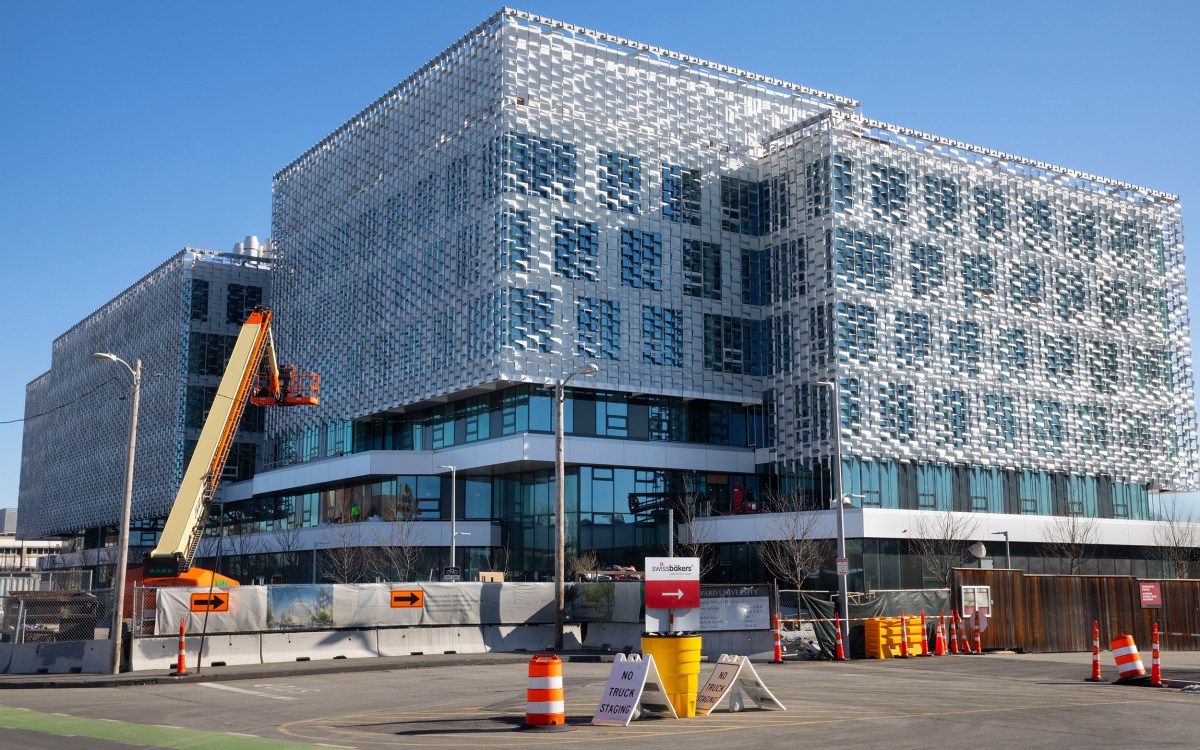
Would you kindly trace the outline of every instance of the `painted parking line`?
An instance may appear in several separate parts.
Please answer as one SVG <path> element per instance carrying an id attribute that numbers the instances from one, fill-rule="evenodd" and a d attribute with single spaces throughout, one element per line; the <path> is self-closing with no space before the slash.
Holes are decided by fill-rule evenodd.
<path id="1" fill-rule="evenodd" d="M 297 698 L 286 696 L 276 695 L 215 683 L 198 683 L 202 687 L 216 689 L 270 699 L 289 701 L 297 700 Z"/>
<path id="2" fill-rule="evenodd" d="M 81 737 L 145 747 L 164 748 L 171 750 L 191 750 L 198 747 L 218 747 L 224 750 L 298 750 L 313 746 L 289 741 L 211 731 L 162 727 L 109 720 L 78 717 L 57 713 L 47 713 L 0 706 L 0 727 L 66 737 Z"/>

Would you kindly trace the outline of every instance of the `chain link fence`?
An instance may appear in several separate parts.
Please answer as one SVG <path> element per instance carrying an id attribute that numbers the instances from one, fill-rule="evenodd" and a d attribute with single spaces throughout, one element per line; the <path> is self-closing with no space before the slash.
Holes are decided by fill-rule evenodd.
<path id="1" fill-rule="evenodd" d="M 0 617 L 0 641 L 12 643 L 35 643 L 109 639 L 111 631 L 113 594 L 112 590 L 84 591 L 11 591 L 2 598 L 3 613 Z"/>

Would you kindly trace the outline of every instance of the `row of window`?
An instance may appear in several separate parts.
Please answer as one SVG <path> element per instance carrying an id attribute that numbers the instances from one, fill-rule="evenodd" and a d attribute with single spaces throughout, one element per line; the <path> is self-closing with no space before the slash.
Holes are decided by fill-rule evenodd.
<path id="1" fill-rule="evenodd" d="M 230 283 L 226 285 L 226 301 L 225 320 L 227 324 L 240 326 L 254 309 L 263 304 L 263 289 L 259 286 Z M 189 302 L 189 317 L 191 321 L 205 323 L 209 321 L 210 282 L 204 279 L 195 278 L 190 281 Z"/>

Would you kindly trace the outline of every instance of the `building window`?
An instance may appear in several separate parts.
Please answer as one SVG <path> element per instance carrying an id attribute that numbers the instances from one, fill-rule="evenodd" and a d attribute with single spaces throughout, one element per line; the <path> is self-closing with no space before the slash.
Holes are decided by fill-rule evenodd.
<path id="1" fill-rule="evenodd" d="M 1061 385 L 1067 384 L 1075 374 L 1076 348 L 1075 341 L 1068 335 L 1045 335 L 1042 340 L 1046 370 L 1050 380 L 1055 383 Z"/>
<path id="2" fill-rule="evenodd" d="M 751 236 L 760 236 L 764 231 L 763 210 L 763 183 L 733 177 L 723 176 L 720 181 L 721 191 L 722 231 L 744 234 Z"/>
<path id="3" fill-rule="evenodd" d="M 753 305 L 765 305 L 770 304 L 772 295 L 771 262 L 771 253 L 769 248 L 764 250 L 755 250 L 743 248 L 741 252 L 742 303 Z"/>
<path id="4" fill-rule="evenodd" d="M 895 316 L 895 338 L 894 343 L 899 364 L 916 369 L 922 369 L 924 361 L 930 354 L 932 341 L 932 330 L 929 316 L 924 313 L 916 312 L 896 311 Z"/>
<path id="5" fill-rule="evenodd" d="M 621 229 L 622 284 L 635 288 L 643 288 L 655 291 L 661 290 L 661 268 L 662 256 L 661 237 L 659 233 L 628 229 Z"/>
<path id="6" fill-rule="evenodd" d="M 683 257 L 683 283 L 684 293 L 690 296 L 716 300 L 721 300 L 721 244 L 684 239 L 682 243 Z"/>
<path id="7" fill-rule="evenodd" d="M 1082 271 L 1060 271 L 1056 279 L 1057 311 L 1060 318 L 1065 321 L 1071 321 L 1078 320 L 1083 314 L 1086 308 L 1086 282 Z"/>
<path id="8" fill-rule="evenodd" d="M 975 210 L 977 231 L 980 239 L 988 240 L 1007 229 L 1008 220 L 1007 199 L 1001 190 L 994 188 L 984 188 L 980 187 L 975 189 Z"/>
<path id="9" fill-rule="evenodd" d="M 749 321 L 734 317 L 704 314 L 704 367 L 710 371 L 740 374 L 746 371 L 746 356 L 749 333 Z"/>
<path id="10" fill-rule="evenodd" d="M 551 336 L 553 325 L 553 303 L 549 293 L 521 288 L 508 288 L 505 292 L 508 323 L 506 333 L 505 345 L 515 348 L 547 352 L 551 351 Z"/>
<path id="11" fill-rule="evenodd" d="M 899 224 L 906 223 L 906 213 L 908 201 L 908 176 L 906 172 L 895 167 L 872 163 L 871 168 L 872 217 L 877 220 L 884 220 Z"/>
<path id="12" fill-rule="evenodd" d="M 855 204 L 854 175 L 854 162 L 852 158 L 838 154 L 833 157 L 833 176 L 834 209 L 840 212 L 851 210 Z"/>
<path id="13" fill-rule="evenodd" d="M 598 235 L 595 223 L 566 218 L 556 217 L 554 230 L 555 250 L 555 272 L 563 277 L 591 281 L 597 281 L 597 261 Z"/>
<path id="14" fill-rule="evenodd" d="M 915 298 L 942 299 L 941 289 L 946 280 L 946 262 L 945 253 L 937 246 L 921 242 L 911 242 L 910 247 L 910 267 L 912 283 L 912 293 Z"/>
<path id="15" fill-rule="evenodd" d="M 878 334 L 875 308 L 863 304 L 838 302 L 838 340 L 839 350 L 846 353 L 850 358 L 865 363 L 877 361 Z"/>
<path id="16" fill-rule="evenodd" d="M 202 279 L 192 279 L 190 290 L 190 320 L 194 322 L 208 322 L 209 294 L 209 281 Z"/>
<path id="17" fill-rule="evenodd" d="M 1042 200 L 1026 199 L 1023 204 L 1021 215 L 1021 227 L 1027 243 L 1031 246 L 1046 249 L 1052 248 L 1055 229 L 1055 225 L 1052 206 L 1048 200 Z"/>
<path id="18" fill-rule="evenodd" d="M 881 430 L 895 442 L 906 443 L 914 438 L 916 427 L 916 401 L 913 387 L 907 384 L 890 382 L 880 386 L 878 400 Z"/>
<path id="19" fill-rule="evenodd" d="M 699 226 L 701 222 L 701 179 L 700 170 L 684 168 L 678 165 L 662 164 L 662 204 L 663 216 L 665 220 Z"/>
<path id="20" fill-rule="evenodd" d="M 960 208 L 959 186 L 956 182 L 948 178 L 927 176 L 924 181 L 927 213 L 927 225 L 929 229 L 938 229 L 953 234 L 958 234 L 958 220 Z"/>
<path id="21" fill-rule="evenodd" d="M 263 304 L 263 289 L 258 286 L 236 284 L 230 283 L 227 288 L 226 322 L 232 325 L 242 325 L 253 310 Z"/>
<path id="22" fill-rule="evenodd" d="M 946 347 L 951 367 L 962 374 L 973 376 L 979 374 L 981 358 L 981 339 L 979 325 L 972 321 L 953 321 L 948 323 Z"/>
<path id="23" fill-rule="evenodd" d="M 532 241 L 530 213 L 528 211 L 508 208 L 499 215 L 497 233 L 499 246 L 497 256 L 497 270 L 526 272 L 530 270 L 530 257 Z"/>
<path id="24" fill-rule="evenodd" d="M 806 198 L 805 205 L 809 221 L 814 220 L 829 213 L 831 206 L 829 165 L 831 160 L 827 157 L 817 159 L 805 165 L 805 192 Z"/>
<path id="25" fill-rule="evenodd" d="M 656 306 L 643 306 L 643 362 L 647 364 L 676 367 L 681 367 L 683 363 L 682 348 L 682 311 Z"/>
<path id="26" fill-rule="evenodd" d="M 188 332 L 188 374 L 201 375 L 222 376 L 237 340 L 235 336 L 211 333 Z"/>
<path id="27" fill-rule="evenodd" d="M 1096 261 L 1099 236 L 1098 222 L 1095 212 L 1091 210 L 1085 210 L 1069 209 L 1067 215 L 1067 235 L 1069 255 L 1077 259 L 1092 262 Z"/>
<path id="28" fill-rule="evenodd" d="M 575 203 L 577 198 L 575 187 L 577 164 L 576 148 L 573 144 L 519 133 L 508 133 L 501 139 L 498 157 L 501 167 L 500 172 L 503 176 L 502 188 L 506 191 Z"/>
<path id="29" fill-rule="evenodd" d="M 888 291 L 892 286 L 892 242 L 883 236 L 860 231 L 850 231 L 838 228 L 835 235 L 835 249 L 838 275 L 846 279 L 847 283 L 861 289 L 868 289 L 879 292 Z"/>
<path id="30" fill-rule="evenodd" d="M 1009 288 L 1011 298 L 1014 308 L 1020 312 L 1031 312 L 1031 309 L 1043 303 L 1043 286 L 1041 269 L 1037 262 L 1017 262 L 1013 264 Z"/>
<path id="31" fill-rule="evenodd" d="M 963 254 L 962 259 L 962 269 L 964 302 L 968 307 L 989 308 L 996 291 L 995 261 L 989 254 L 982 253 L 978 254 Z"/>
<path id="32" fill-rule="evenodd" d="M 576 302 L 578 335 L 579 337 L 577 349 L 579 355 L 593 358 L 620 359 L 620 302 L 590 297 L 579 297 Z"/>
<path id="33" fill-rule="evenodd" d="M 1086 364 L 1092 387 L 1099 393 L 1112 393 L 1116 391 L 1119 384 L 1117 348 L 1116 344 L 1111 342 L 1092 341 L 1087 343 L 1086 354 Z"/>
<path id="34" fill-rule="evenodd" d="M 968 442 L 967 438 L 971 423 L 968 405 L 968 394 L 963 390 L 943 389 L 935 395 L 935 419 L 944 443 L 955 446 L 963 446 Z"/>
<path id="35" fill-rule="evenodd" d="M 1029 358 L 1026 332 L 1022 329 L 1015 328 L 1001 330 L 998 345 L 998 350 L 1001 372 L 1006 376 L 1021 382 L 1027 380 Z"/>
<path id="36" fill-rule="evenodd" d="M 986 394 L 984 401 L 984 420 L 989 436 L 988 442 L 990 447 L 1001 449 L 1015 447 L 1018 435 L 1018 426 L 1014 401 L 1011 396 L 995 394 Z"/>
<path id="37" fill-rule="evenodd" d="M 601 206 L 611 210 L 633 214 L 640 214 L 641 175 L 640 160 L 637 156 L 626 155 L 615 152 L 603 151 L 599 155 L 599 193 Z"/>

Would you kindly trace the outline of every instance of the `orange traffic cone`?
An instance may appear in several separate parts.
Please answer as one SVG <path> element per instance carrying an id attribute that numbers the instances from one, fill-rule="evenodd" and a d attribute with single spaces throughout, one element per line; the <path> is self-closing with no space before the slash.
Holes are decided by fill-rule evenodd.
<path id="1" fill-rule="evenodd" d="M 950 620 L 950 653 L 957 656 L 960 652 L 956 620 L 952 612 Z"/>
<path id="2" fill-rule="evenodd" d="M 186 676 L 187 672 L 186 663 L 186 651 L 185 620 L 181 616 L 176 669 L 173 673 L 176 676 Z"/>
<path id="3" fill-rule="evenodd" d="M 921 612 L 921 651 L 919 656 L 925 657 L 932 656 L 929 649 L 928 634 L 924 609 Z"/>
<path id="4" fill-rule="evenodd" d="M 1160 642 L 1159 627 L 1156 622 L 1153 627 L 1152 640 L 1152 659 L 1151 678 L 1148 685 L 1152 687 L 1166 687 L 1162 681 L 1160 662 Z"/>
<path id="5" fill-rule="evenodd" d="M 943 622 L 939 622 L 935 623 L 935 646 L 934 655 L 938 656 L 947 654 L 945 635 Z"/>
<path id="6" fill-rule="evenodd" d="M 780 618 L 779 614 L 776 612 L 774 620 L 774 663 L 782 663 L 781 631 Z"/>
<path id="7" fill-rule="evenodd" d="M 845 661 L 845 655 L 839 615 L 835 614 L 835 661 Z"/>
<path id="8" fill-rule="evenodd" d="M 1094 621 L 1093 628 L 1092 665 L 1091 676 L 1085 681 L 1102 682 L 1100 660 L 1100 646 L 1098 621 Z"/>

